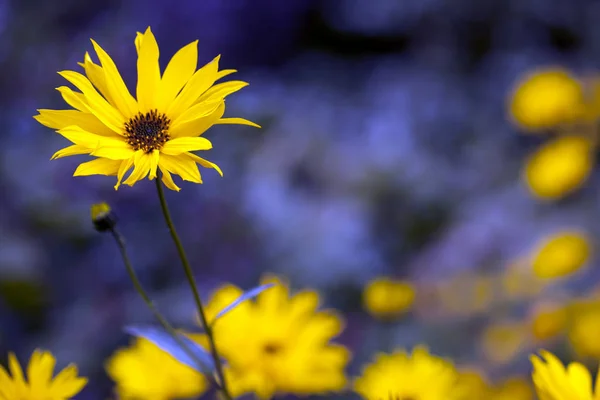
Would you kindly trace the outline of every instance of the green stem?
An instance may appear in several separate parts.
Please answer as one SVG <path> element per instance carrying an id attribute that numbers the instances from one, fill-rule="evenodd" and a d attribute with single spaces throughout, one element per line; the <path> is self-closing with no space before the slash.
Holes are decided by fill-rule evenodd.
<path id="1" fill-rule="evenodd" d="M 222 363 L 217 351 L 211 325 L 207 321 L 206 315 L 190 265 L 183 247 L 172 220 L 164 194 L 160 176 L 155 179 L 159 199 L 163 215 L 173 240 L 175 244 L 189 284 L 192 290 L 199 317 L 207 336 L 212 356 L 215 364 L 216 374 L 220 384 L 220 389 L 226 400 L 233 400 L 229 392 L 226 383 Z"/>
<path id="2" fill-rule="evenodd" d="M 162 326 L 184 350 L 199 367 L 201 369 L 203 369 L 203 364 L 187 345 L 179 336 L 175 330 L 158 310 L 153 303 L 144 289 L 130 261 L 127 251 L 124 238 L 116 228 L 113 227 L 109 229 L 119 248 L 122 258 L 131 280 L 136 290 L 140 295 L 145 303 Z"/>

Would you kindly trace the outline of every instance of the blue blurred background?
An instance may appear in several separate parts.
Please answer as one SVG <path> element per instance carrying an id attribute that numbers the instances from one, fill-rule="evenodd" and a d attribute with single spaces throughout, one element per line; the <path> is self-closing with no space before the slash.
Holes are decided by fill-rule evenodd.
<path id="1" fill-rule="evenodd" d="M 89 205 L 106 200 L 115 210 L 135 266 L 158 304 L 177 326 L 193 326 L 193 301 L 161 215 L 153 183 L 146 181 L 114 191 L 114 179 L 100 176 L 73 178 L 71 174 L 84 157 L 72 157 L 50 162 L 49 157 L 67 142 L 32 119 L 38 108 L 65 108 L 55 88 L 65 83 L 55 71 L 76 68 L 93 38 L 111 54 L 128 83 L 135 82 L 134 33 L 151 26 L 161 47 L 163 64 L 180 47 L 198 38 L 201 64 L 222 53 L 221 67 L 238 69 L 237 78 L 251 85 L 228 99 L 227 116 L 243 116 L 264 126 L 260 131 L 246 126 L 215 126 L 206 134 L 215 147 L 206 157 L 223 167 L 224 179 L 211 170 L 203 170 L 204 185 L 184 183 L 180 193 L 166 193 L 204 296 L 224 281 L 251 288 L 267 270 L 288 278 L 294 288 L 319 288 L 327 306 L 338 308 L 347 318 L 347 328 L 340 340 L 355 351 L 351 374 L 376 350 L 425 343 L 435 352 L 465 363 L 478 363 L 474 342 L 481 320 L 469 321 L 443 334 L 410 316 L 392 330 L 385 346 L 372 331 L 377 323 L 362 310 L 361 293 L 366 282 L 381 274 L 418 282 L 432 282 L 461 272 L 502 265 L 528 249 L 542 234 L 568 224 L 597 233 L 600 208 L 597 178 L 593 178 L 582 191 L 564 201 L 544 205 L 532 198 L 519 178 L 523 160 L 541 140 L 519 134 L 506 117 L 506 98 L 518 76 L 540 65 L 559 64 L 578 71 L 593 71 L 600 61 L 600 4 L 592 0 L 282 0 L 133 0 L 80 1 L 0 0 L 0 115 L 3 122 L 0 140 L 0 355 L 13 350 L 24 360 L 36 346 L 53 350 L 61 365 L 74 360 L 91 382 L 78 399 L 104 399 L 111 393 L 111 384 L 103 370 L 103 361 L 126 340 L 122 325 L 153 320 L 132 287 L 112 238 L 95 232 L 89 218 Z M 526 358 L 510 366 L 511 371 L 528 372 Z"/>

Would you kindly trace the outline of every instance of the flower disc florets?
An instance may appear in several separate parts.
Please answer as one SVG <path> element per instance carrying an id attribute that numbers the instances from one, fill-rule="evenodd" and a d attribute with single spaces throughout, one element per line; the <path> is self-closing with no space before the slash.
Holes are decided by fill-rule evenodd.
<path id="1" fill-rule="evenodd" d="M 135 116 L 125 123 L 126 140 L 128 144 L 132 146 L 134 150 L 142 150 L 146 153 L 160 149 L 164 143 L 169 140 L 168 130 L 171 120 L 164 114 L 160 113 L 156 110 L 152 110 L 144 114 L 140 113 Z"/>

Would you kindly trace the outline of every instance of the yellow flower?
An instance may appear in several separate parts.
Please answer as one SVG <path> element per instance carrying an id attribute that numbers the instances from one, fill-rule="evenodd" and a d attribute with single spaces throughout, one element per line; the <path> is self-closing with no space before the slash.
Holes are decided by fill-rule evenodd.
<path id="1" fill-rule="evenodd" d="M 537 131 L 553 127 L 559 124 L 570 122 L 577 116 L 583 100 L 583 91 L 580 83 L 563 68 L 549 68 L 536 71 L 525 76 L 519 83 L 511 97 L 510 112 L 512 117 L 517 124 L 530 131 Z"/>
<path id="2" fill-rule="evenodd" d="M 528 341 L 526 326 L 518 322 L 506 321 L 489 325 L 483 333 L 481 345 L 483 353 L 486 359 L 497 365 L 502 365 L 510 362 L 524 349 Z"/>
<path id="3" fill-rule="evenodd" d="M 457 387 L 460 394 L 459 398 L 466 400 L 480 400 L 487 399 L 489 394 L 489 385 L 486 377 L 480 370 L 473 368 L 460 370 L 459 373 Z"/>
<path id="4" fill-rule="evenodd" d="M 600 334 L 600 307 L 595 307 L 583 308 L 574 312 L 570 324 L 568 336 L 571 344 L 575 351 L 581 356 L 588 356 L 600 358 L 600 342 L 598 338 Z"/>
<path id="5" fill-rule="evenodd" d="M 536 356 L 531 356 L 531 360 L 534 369 L 532 376 L 535 389 L 540 400 L 591 400 L 600 398 L 600 392 L 594 392 L 592 384 L 592 380 L 590 372 L 581 364 L 576 362 L 570 363 L 566 369 L 559 359 L 551 353 L 542 350 L 540 352 L 541 358 Z M 596 389 L 599 383 L 596 382 Z"/>
<path id="6" fill-rule="evenodd" d="M 367 311 L 374 316 L 384 318 L 395 317 L 407 311 L 413 305 L 415 297 L 415 289 L 410 283 L 401 281 L 395 281 L 384 277 L 370 281 L 366 287 L 363 294 L 363 302 Z"/>
<path id="7" fill-rule="evenodd" d="M 225 97 L 245 87 L 248 83 L 240 81 L 231 81 L 214 85 L 216 81 L 236 71 L 232 70 L 218 70 L 220 55 L 197 71 L 197 40 L 180 49 L 171 59 L 162 75 L 159 66 L 159 47 L 149 27 L 144 34 L 138 32 L 135 41 L 138 56 L 137 65 L 138 78 L 135 99 L 129 92 L 113 60 L 96 42 L 91 40 L 101 65 L 94 63 L 87 52 L 81 64 L 86 75 L 73 71 L 63 71 L 58 73 L 76 87 L 79 93 L 65 86 L 57 88 L 66 102 L 75 109 L 65 110 L 53 110 L 41 109 L 35 119 L 56 131 L 74 144 L 55 153 L 51 159 L 80 154 L 88 154 L 98 158 L 79 165 L 73 176 L 98 175 L 117 176 L 117 190 L 126 172 L 133 170 L 124 183 L 131 186 L 147 176 L 152 180 L 157 176 L 157 168 L 162 174 L 162 180 L 168 188 L 179 191 L 170 174 L 180 175 L 183 180 L 202 183 L 197 164 L 207 168 L 214 168 L 222 175 L 218 166 L 192 153 L 198 150 L 209 150 L 212 146 L 211 142 L 200 136 L 214 124 L 244 124 L 254 126 L 259 126 L 242 118 L 222 118 L 225 110 Z"/>
<path id="8" fill-rule="evenodd" d="M 79 377 L 77 367 L 72 364 L 63 369 L 56 377 L 52 378 L 56 361 L 53 355 L 48 351 L 35 350 L 31 356 L 27 370 L 27 381 L 25 378 L 22 369 L 13 353 L 9 353 L 9 362 L 10 376 L 4 368 L 0 365 L 0 400 L 68 400 L 81 391 L 87 382 L 87 378 Z"/>
<path id="9" fill-rule="evenodd" d="M 594 164 L 593 147 L 591 141 L 581 136 L 561 136 L 545 144 L 527 159 L 524 174 L 524 179 L 531 193 L 541 199 L 557 199 L 573 192 L 582 186 L 591 173 Z"/>
<path id="10" fill-rule="evenodd" d="M 410 355 L 403 351 L 398 351 L 391 354 L 380 354 L 376 357 L 375 361 L 364 368 L 362 376 L 356 379 L 354 385 L 354 390 L 365 399 L 375 400 L 392 398 L 397 399 L 446 400 L 458 398 L 461 391 L 459 384 L 459 375 L 452 363 L 438 357 L 429 354 L 427 349 L 418 346 Z"/>
<path id="11" fill-rule="evenodd" d="M 128 347 L 116 351 L 106 363 L 106 372 L 116 384 L 116 390 L 121 400 L 143 399 L 148 400 L 169 400 L 183 398 L 190 398 L 199 396 L 207 390 L 207 383 L 204 376 L 190 367 L 179 362 L 169 354 L 147 340 L 138 338 Z"/>
<path id="12" fill-rule="evenodd" d="M 534 312 L 530 319 L 530 329 L 533 337 L 539 340 L 545 340 L 553 338 L 564 332 L 567 326 L 568 318 L 567 308 L 563 306 L 544 306 Z"/>
<path id="13" fill-rule="evenodd" d="M 514 377 L 505 380 L 504 382 L 499 385 L 492 387 L 488 396 L 484 400 L 534 400 L 533 392 L 529 383 L 521 377 Z"/>
<path id="14" fill-rule="evenodd" d="M 345 347 L 329 342 L 343 330 L 343 320 L 334 312 L 318 311 L 319 297 L 315 291 L 303 291 L 291 296 L 287 284 L 275 278 L 265 277 L 262 283 L 275 282 L 275 286 L 259 294 L 256 301 L 245 301 L 215 322 L 213 331 L 219 353 L 227 360 L 228 366 L 225 370 L 227 384 L 235 396 L 253 392 L 260 398 L 267 399 L 278 393 L 289 393 L 301 395 L 316 394 L 343 389 L 347 382 L 344 369 L 350 358 L 350 353 Z M 213 294 L 206 308 L 207 318 L 212 321 L 216 314 L 242 294 L 242 290 L 232 285 L 224 285 Z M 198 341 L 206 343 L 205 337 L 198 335 Z"/>
<path id="15" fill-rule="evenodd" d="M 552 235 L 544 239 L 539 243 L 532 256 L 532 264 L 534 273 L 541 278 L 555 278 L 567 276 L 577 271 L 587 262 L 590 257 L 592 249 L 588 238 L 584 233 L 575 231 L 563 231 Z"/>

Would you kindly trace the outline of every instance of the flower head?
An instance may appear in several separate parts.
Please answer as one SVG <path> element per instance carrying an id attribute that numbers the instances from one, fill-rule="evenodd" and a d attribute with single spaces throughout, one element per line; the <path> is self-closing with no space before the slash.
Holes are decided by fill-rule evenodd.
<path id="1" fill-rule="evenodd" d="M 531 361 L 533 365 L 533 372 L 532 376 L 535 389 L 540 400 L 598 400 L 600 397 L 600 392 L 597 391 L 598 383 L 596 381 L 596 390 L 593 390 L 591 374 L 582 364 L 575 362 L 569 364 L 566 368 L 556 356 L 549 352 L 545 351 L 540 351 L 541 357 L 535 356 L 531 356 Z"/>
<path id="2" fill-rule="evenodd" d="M 320 296 L 314 291 L 303 291 L 291 296 L 287 285 L 276 278 L 264 278 L 262 283 L 275 282 L 275 286 L 259 294 L 255 301 L 245 301 L 216 321 L 213 326 L 214 335 L 219 353 L 228 361 L 225 371 L 228 386 L 234 396 L 253 392 L 260 398 L 270 398 L 276 393 L 313 394 L 341 390 L 346 383 L 344 369 L 350 357 L 348 350 L 340 345 L 329 342 L 343 330 L 343 321 L 335 313 L 317 310 Z M 244 293 L 237 286 L 225 285 L 213 294 L 206 308 L 207 318 L 212 321 L 217 313 Z M 205 337 L 199 335 L 198 340 L 205 343 Z"/>
<path id="3" fill-rule="evenodd" d="M 50 352 L 35 350 L 31 356 L 27 370 L 27 380 L 24 375 L 21 366 L 13 353 L 9 353 L 9 366 L 10 374 L 0 365 L 0 400 L 65 400 L 69 399 L 81 391 L 87 382 L 87 378 L 79 377 L 77 367 L 72 364 L 66 367 L 53 378 L 53 374 L 56 360 Z"/>
<path id="4" fill-rule="evenodd" d="M 169 354 L 145 339 L 136 339 L 131 346 L 119 350 L 107 361 L 106 368 L 108 374 L 116 383 L 116 390 L 120 399 L 125 400 L 133 399 L 170 400 L 180 398 L 188 398 L 200 396 L 207 389 L 207 383 L 204 376 L 190 367 L 179 362 Z"/>
<path id="5" fill-rule="evenodd" d="M 532 262 L 534 273 L 541 278 L 555 278 L 567 276 L 579 270 L 589 259 L 592 251 L 590 241 L 584 233 L 576 231 L 562 231 L 543 239 L 537 247 L 532 256 Z"/>
<path id="6" fill-rule="evenodd" d="M 354 390 L 364 398 L 370 400 L 387 399 L 391 392 L 393 398 L 404 399 L 433 400 L 445 400 L 457 398 L 462 392 L 459 382 L 459 375 L 451 363 L 441 358 L 429 354 L 425 348 L 418 347 L 410 355 L 403 351 L 398 351 L 392 354 L 379 354 L 373 363 L 366 366 L 361 377 L 357 378 L 354 384 Z"/>
<path id="7" fill-rule="evenodd" d="M 152 181 L 160 170 L 164 184 L 172 190 L 179 190 L 170 174 L 180 175 L 183 180 L 202 183 L 197 164 L 207 168 L 214 168 L 222 175 L 218 166 L 194 154 L 193 151 L 208 150 L 213 146 L 210 141 L 200 136 L 214 124 L 237 124 L 259 126 L 242 118 L 222 118 L 225 110 L 225 97 L 247 86 L 246 82 L 236 81 L 214 84 L 236 70 L 218 70 L 220 56 L 197 70 L 197 41 L 190 43 L 175 54 L 162 74 L 159 67 L 159 47 L 149 27 L 143 34 L 138 32 L 135 42 L 138 56 L 137 65 L 138 78 L 135 98 L 131 95 L 111 57 L 92 39 L 93 46 L 100 62 L 96 65 L 87 52 L 81 64 L 86 75 L 73 71 L 63 71 L 58 73 L 80 91 L 74 91 L 65 85 L 57 88 L 63 98 L 73 109 L 65 110 L 53 110 L 41 109 L 35 117 L 42 124 L 54 129 L 74 144 L 56 152 L 51 159 L 80 154 L 87 154 L 98 158 L 79 165 L 73 176 L 96 175 L 117 176 L 116 190 L 129 170 L 133 170 L 123 183 L 131 186 L 147 176 Z"/>
<path id="8" fill-rule="evenodd" d="M 369 313 L 377 317 L 388 318 L 397 316 L 409 310 L 413 303 L 415 298 L 415 289 L 409 282 L 396 281 L 386 278 L 379 278 L 370 282 L 366 287 L 363 294 L 363 302 L 366 309 Z"/>

